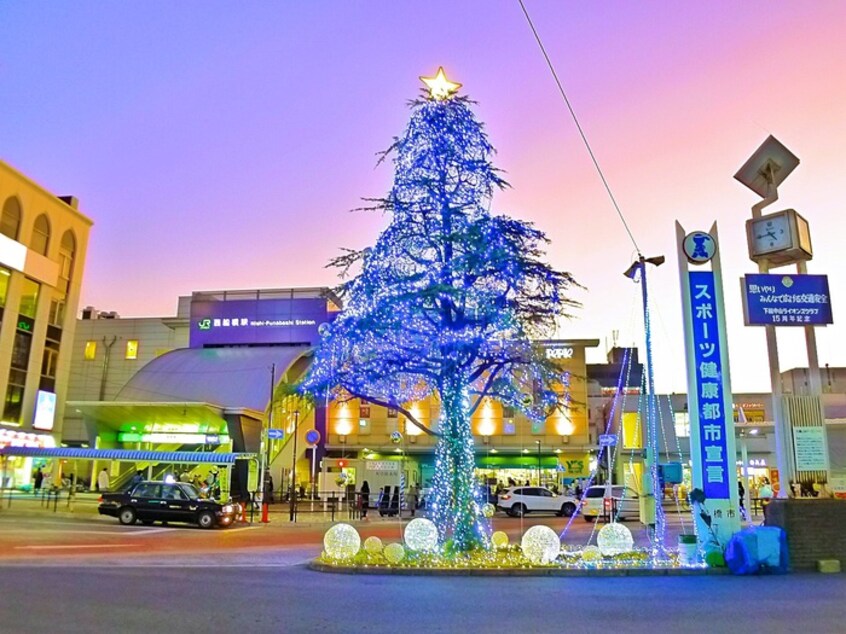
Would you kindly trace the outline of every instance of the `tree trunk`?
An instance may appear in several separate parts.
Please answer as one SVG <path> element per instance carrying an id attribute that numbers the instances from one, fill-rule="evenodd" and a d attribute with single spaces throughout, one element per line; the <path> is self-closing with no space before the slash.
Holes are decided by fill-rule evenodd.
<path id="1" fill-rule="evenodd" d="M 488 548 L 489 542 L 486 527 L 480 517 L 474 478 L 475 459 L 466 389 L 463 385 L 447 385 L 441 391 L 440 439 L 437 444 L 435 465 L 433 519 L 438 528 L 441 541 L 449 551 L 463 552 L 479 548 Z"/>

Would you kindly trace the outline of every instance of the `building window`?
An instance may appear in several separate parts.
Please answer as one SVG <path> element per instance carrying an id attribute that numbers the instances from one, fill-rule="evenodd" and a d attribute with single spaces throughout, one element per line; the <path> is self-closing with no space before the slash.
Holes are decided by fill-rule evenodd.
<path id="1" fill-rule="evenodd" d="M 11 270 L 5 267 L 0 266 L 0 306 L 5 307 L 8 293 L 8 289 L 11 277 Z"/>
<path id="2" fill-rule="evenodd" d="M 138 355 L 138 340 L 128 340 L 126 343 L 126 347 L 125 358 L 128 360 L 136 360 Z"/>
<path id="3" fill-rule="evenodd" d="M 84 360 L 94 360 L 96 356 L 97 346 L 97 341 L 90 340 L 86 342 L 84 352 Z"/>
<path id="4" fill-rule="evenodd" d="M 60 266 L 58 287 L 60 291 L 67 293 L 69 289 L 73 271 L 76 248 L 76 241 L 71 231 L 66 231 L 61 240 L 59 256 L 59 266 Z"/>
<path id="5" fill-rule="evenodd" d="M 36 282 L 28 278 L 24 278 L 22 288 L 19 313 L 24 316 L 35 319 L 36 315 L 40 285 Z"/>
<path id="6" fill-rule="evenodd" d="M 16 330 L 15 335 L 11 358 L 11 367 L 21 370 L 25 372 L 28 368 L 29 358 L 32 341 L 32 336 L 27 332 Z"/>
<path id="7" fill-rule="evenodd" d="M 22 214 L 20 204 L 16 197 L 10 197 L 4 204 L 2 212 L 2 216 L 0 216 L 0 233 L 14 240 L 18 240 Z"/>
<path id="8" fill-rule="evenodd" d="M 13 369 L 10 371 L 9 380 L 5 401 L 3 417 L 3 422 L 16 423 L 21 423 L 23 397 L 25 386 L 26 372 Z"/>
<path id="9" fill-rule="evenodd" d="M 65 313 L 65 306 L 66 306 L 64 298 L 55 298 L 51 300 L 50 310 L 48 318 L 48 323 L 57 326 L 62 327 Z"/>
<path id="10" fill-rule="evenodd" d="M 516 426 L 513 418 L 505 418 L 503 425 L 503 435 L 516 435 Z"/>
<path id="11" fill-rule="evenodd" d="M 674 412 L 674 424 L 676 437 L 681 438 L 685 438 L 690 436 L 690 424 L 688 412 Z"/>
<path id="12" fill-rule="evenodd" d="M 54 379 L 56 375 L 56 370 L 59 352 L 57 343 L 47 341 L 45 345 L 42 363 L 41 376 Z"/>
<path id="13" fill-rule="evenodd" d="M 50 225 L 46 214 L 41 214 L 34 223 L 33 232 L 31 243 L 31 249 L 40 254 L 46 256 L 48 251 L 50 235 Z"/>

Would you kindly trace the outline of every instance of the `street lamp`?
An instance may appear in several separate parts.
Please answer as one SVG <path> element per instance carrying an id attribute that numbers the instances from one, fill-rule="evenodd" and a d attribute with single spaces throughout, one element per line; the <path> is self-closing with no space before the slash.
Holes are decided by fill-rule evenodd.
<path id="1" fill-rule="evenodd" d="M 296 515 L 296 473 L 298 429 L 299 419 L 299 410 L 297 409 L 294 413 L 293 448 L 291 465 L 291 481 L 289 497 L 289 521 L 294 522 Z"/>
<path id="2" fill-rule="evenodd" d="M 652 352 L 650 319 L 648 303 L 646 264 L 651 264 L 657 267 L 665 262 L 664 255 L 647 258 L 638 253 L 638 258 L 623 274 L 635 281 L 639 270 L 641 287 L 645 337 L 646 359 L 646 425 L 647 435 L 645 465 L 654 504 L 655 530 L 652 535 L 652 557 L 660 557 L 664 551 L 665 517 L 661 501 L 663 497 L 658 476 L 657 451 L 657 432 L 654 375 Z M 608 477 L 609 481 L 611 475 L 609 471 Z"/>

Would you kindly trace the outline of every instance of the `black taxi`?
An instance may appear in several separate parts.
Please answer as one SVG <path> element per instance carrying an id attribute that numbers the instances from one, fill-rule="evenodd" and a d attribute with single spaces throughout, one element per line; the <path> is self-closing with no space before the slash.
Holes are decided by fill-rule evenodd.
<path id="1" fill-rule="evenodd" d="M 217 503 L 215 500 L 203 498 L 199 490 L 193 484 L 177 482 L 143 481 L 132 486 L 124 492 L 104 493 L 100 498 L 99 514 L 115 517 L 124 525 L 130 525 L 140 520 L 143 524 L 151 524 L 155 521 L 191 523 L 207 530 L 216 526 L 228 526 L 234 521 L 236 510 L 234 505 Z"/>

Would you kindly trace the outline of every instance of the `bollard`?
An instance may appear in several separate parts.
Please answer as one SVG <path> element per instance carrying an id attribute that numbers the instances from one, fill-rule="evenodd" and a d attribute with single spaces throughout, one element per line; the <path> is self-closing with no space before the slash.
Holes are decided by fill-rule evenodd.
<path id="1" fill-rule="evenodd" d="M 57 512 L 57 508 L 58 504 L 59 496 L 60 491 L 57 489 L 53 492 L 54 500 L 54 513 Z"/>
<path id="2" fill-rule="evenodd" d="M 267 524 L 265 523 L 269 523 L 269 506 L 266 502 L 262 502 L 262 511 L 261 522 Z"/>

